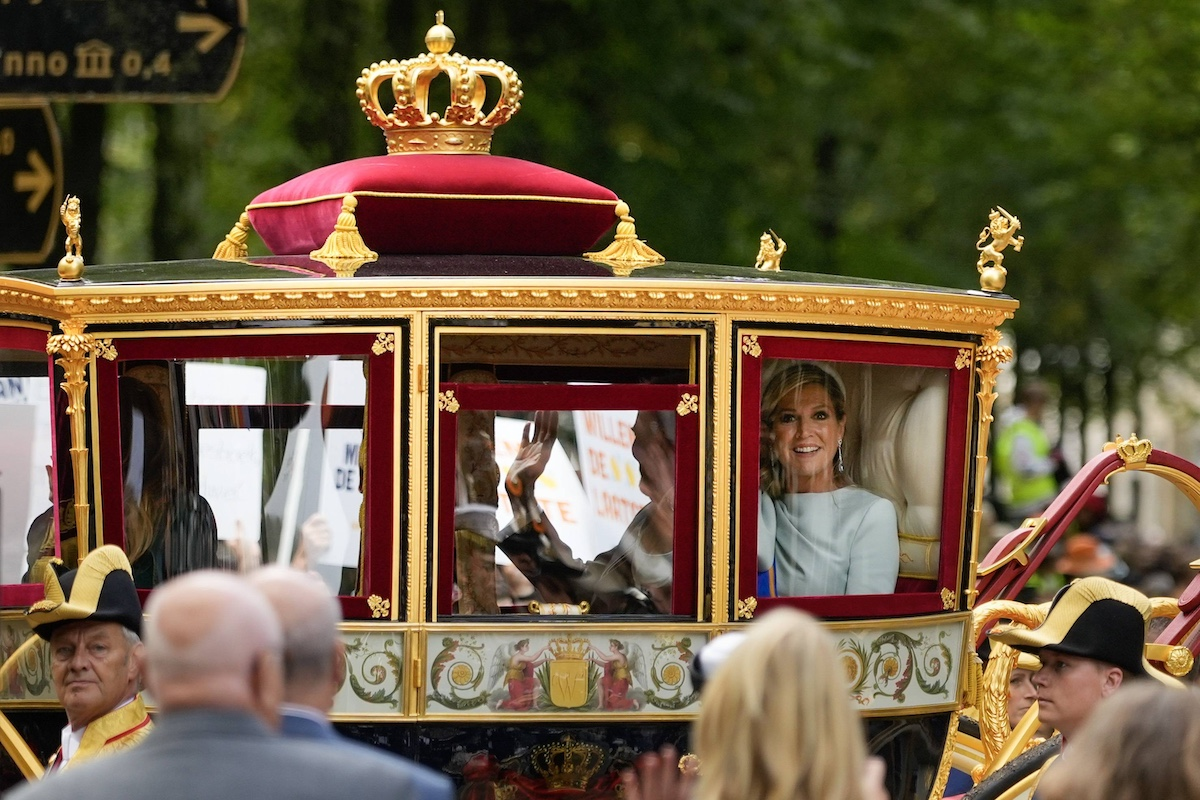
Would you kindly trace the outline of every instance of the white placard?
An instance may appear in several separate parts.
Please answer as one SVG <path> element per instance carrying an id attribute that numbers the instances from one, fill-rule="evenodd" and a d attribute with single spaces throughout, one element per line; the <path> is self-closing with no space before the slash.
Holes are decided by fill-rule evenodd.
<path id="1" fill-rule="evenodd" d="M 27 568 L 27 533 L 34 519 L 52 505 L 46 468 L 51 462 L 50 399 L 50 381 L 48 377 L 0 377 L 0 584 L 19 583 Z M 70 470 L 70 464 L 62 464 L 60 468 Z"/>

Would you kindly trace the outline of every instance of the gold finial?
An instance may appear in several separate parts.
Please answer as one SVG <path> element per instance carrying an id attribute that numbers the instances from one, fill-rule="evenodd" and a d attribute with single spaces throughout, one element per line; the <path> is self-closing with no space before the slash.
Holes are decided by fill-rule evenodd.
<path id="1" fill-rule="evenodd" d="M 248 256 L 247 238 L 250 225 L 250 220 L 247 213 L 243 212 L 233 227 L 214 251 L 213 258 L 223 260 L 234 260 L 243 259 Z"/>
<path id="2" fill-rule="evenodd" d="M 756 269 L 766 271 L 779 271 L 782 257 L 787 248 L 787 243 L 772 230 L 768 229 L 760 238 L 760 248 L 755 265 Z"/>
<path id="3" fill-rule="evenodd" d="M 60 208 L 60 215 L 67 234 L 65 245 L 66 254 L 59 262 L 57 268 L 61 281 L 76 281 L 81 280 L 85 265 L 82 256 L 81 219 L 81 210 L 80 201 L 77 196 L 67 195 Z"/>
<path id="4" fill-rule="evenodd" d="M 981 287 L 986 291 L 1003 291 L 1006 280 L 1007 271 L 1003 266 L 1004 257 L 1002 251 L 1011 244 L 1015 252 L 1021 252 L 1025 237 L 1015 235 L 1021 227 L 1019 219 L 998 205 L 989 213 L 989 226 L 983 229 L 977 242 L 977 249 L 982 252 L 977 263 L 977 268 L 981 276 Z M 992 236 L 992 242 L 985 244 L 985 239 Z"/>
<path id="5" fill-rule="evenodd" d="M 488 153 L 494 129 L 508 121 L 519 109 L 523 94 L 517 73 L 501 61 L 470 59 L 450 51 L 456 41 L 452 30 L 443 23 L 444 15 L 440 10 L 436 16 L 436 24 L 427 31 L 425 42 L 430 52 L 414 58 L 373 63 L 358 77 L 356 94 L 362 109 L 370 122 L 384 131 L 389 154 L 450 152 L 457 153 Z M 445 73 L 450 81 L 450 104 L 442 115 L 428 110 L 430 86 L 435 76 Z M 495 106 L 486 115 L 483 109 L 488 92 L 485 77 L 498 82 L 499 90 Z M 390 112 L 384 110 L 379 97 L 380 87 L 389 80 L 396 103 Z"/>
<path id="6" fill-rule="evenodd" d="M 425 38 L 426 45 L 433 54 L 442 54 L 450 52 L 456 40 L 452 30 L 444 24 L 444 11 L 438 10 L 435 16 L 436 24 L 429 29 Z"/>
<path id="7" fill-rule="evenodd" d="M 618 200 L 614 209 L 619 221 L 613 242 L 601 251 L 582 254 L 585 258 L 606 263 L 613 267 L 616 274 L 620 276 L 627 276 L 635 269 L 664 263 L 666 259 L 637 237 L 634 218 L 630 214 L 629 206 L 625 202 Z"/>
<path id="8" fill-rule="evenodd" d="M 310 252 L 310 258 L 327 262 L 338 259 L 358 262 L 356 268 L 366 261 L 377 260 L 378 254 L 366 245 L 357 227 L 355 213 L 357 200 L 351 193 L 343 196 L 342 207 L 333 230 L 321 248 Z"/>

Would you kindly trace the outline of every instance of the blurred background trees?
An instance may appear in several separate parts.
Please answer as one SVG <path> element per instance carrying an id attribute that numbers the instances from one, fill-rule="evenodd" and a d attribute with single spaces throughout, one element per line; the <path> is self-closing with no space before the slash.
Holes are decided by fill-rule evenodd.
<path id="1" fill-rule="evenodd" d="M 974 242 L 991 206 L 1000 205 L 1022 218 L 1028 246 L 1009 262 L 1008 291 L 1023 304 L 1010 328 L 1026 367 L 1061 386 L 1063 407 L 1079 420 L 1098 419 L 1108 435 L 1121 408 L 1138 413 L 1137 395 L 1169 365 L 1188 371 L 1200 340 L 1200 285 L 1190 272 L 1200 230 L 1193 222 L 1200 202 L 1200 21 L 1191 2 L 1164 0 L 1148 5 L 1125 0 L 1014 0 L 1001 4 L 924 0 L 896 3 L 846 3 L 833 0 L 688 1 L 523 0 L 519 3 L 470 3 L 465 0 L 251 0 L 248 39 L 237 80 L 221 103 L 57 108 L 72 153 L 91 147 L 98 157 L 68 162 L 67 189 L 100 193 L 91 222 L 91 263 L 207 256 L 254 195 L 315 166 L 383 152 L 382 136 L 365 122 L 354 99 L 354 79 L 371 61 L 416 56 L 440 7 L 465 56 L 501 59 L 518 70 L 527 93 L 521 112 L 496 137 L 492 152 L 544 162 L 610 187 L 631 205 L 640 235 L 671 260 L 752 264 L 761 232 L 771 227 L 789 242 L 784 268 L 964 288 L 977 286 Z"/>

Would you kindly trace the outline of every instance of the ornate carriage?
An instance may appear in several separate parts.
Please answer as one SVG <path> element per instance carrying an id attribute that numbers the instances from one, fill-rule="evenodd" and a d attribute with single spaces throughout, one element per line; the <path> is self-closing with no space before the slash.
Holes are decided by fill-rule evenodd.
<path id="1" fill-rule="evenodd" d="M 319 573 L 342 601 L 348 670 L 333 716 L 345 731 L 453 774 L 467 796 L 616 796 L 617 773 L 640 753 L 669 741 L 683 746 L 699 703 L 687 666 L 700 644 L 780 604 L 821 615 L 838 639 L 851 693 L 867 720 L 872 749 L 889 757 L 893 798 L 940 796 L 950 762 L 943 746 L 971 684 L 976 547 L 983 505 L 982 473 L 998 368 L 1010 355 L 997 330 L 1018 306 L 1003 290 L 1002 236 L 979 266 L 982 289 L 958 290 L 778 270 L 783 240 L 765 234 L 758 268 L 669 262 L 638 237 L 629 207 L 605 188 L 540 165 L 487 155 L 490 132 L 518 108 L 522 89 L 510 67 L 450 54 L 454 35 L 438 20 L 420 57 L 371 65 L 358 82 L 366 117 L 385 130 L 390 154 L 322 168 L 259 195 L 209 260 L 85 267 L 76 249 L 58 268 L 0 275 L 0 412 L 8 454 L 0 480 L 0 656 L 9 661 L 0 688 L 8 782 L 32 772 L 57 740 L 59 725 L 44 650 L 29 646 L 20 610 L 40 597 L 39 571 L 50 554 L 72 559 L 102 542 L 124 547 L 143 590 L 187 569 L 292 562 Z M 892 502 L 900 529 L 895 592 L 778 598 L 759 590 L 758 539 L 762 388 L 774 372 L 793 361 L 816 361 L 838 372 L 847 394 L 846 464 L 855 482 Z M 662 454 L 670 484 L 659 546 L 629 547 L 630 531 L 645 529 L 647 464 L 638 444 L 641 418 L 669 432 Z M 558 426 L 532 508 L 516 507 L 510 469 L 537 422 L 552 415 Z M 428 113 L 430 83 L 437 72 L 449 74 L 451 103 L 443 115 Z M 245 243 L 251 224 L 273 254 L 250 257 Z M 495 107 L 483 110 L 488 76 L 502 81 Z M 385 112 L 377 94 L 390 81 L 397 106 Z M 589 252 L 615 221 L 612 245 Z"/>

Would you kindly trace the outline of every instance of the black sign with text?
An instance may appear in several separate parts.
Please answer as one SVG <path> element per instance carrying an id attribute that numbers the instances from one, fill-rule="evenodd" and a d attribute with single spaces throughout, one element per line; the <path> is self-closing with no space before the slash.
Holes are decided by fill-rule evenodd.
<path id="1" fill-rule="evenodd" d="M 59 100 L 166 102 L 215 100 L 223 96 L 236 74 L 244 44 L 248 0 L 0 0 L 0 99 L 35 96 Z"/>
<path id="2" fill-rule="evenodd" d="M 17 264 L 41 263 L 53 245 L 59 220 L 57 205 L 62 195 L 62 154 L 57 126 L 48 103 L 6 106 L 0 101 L 0 263 Z"/>

